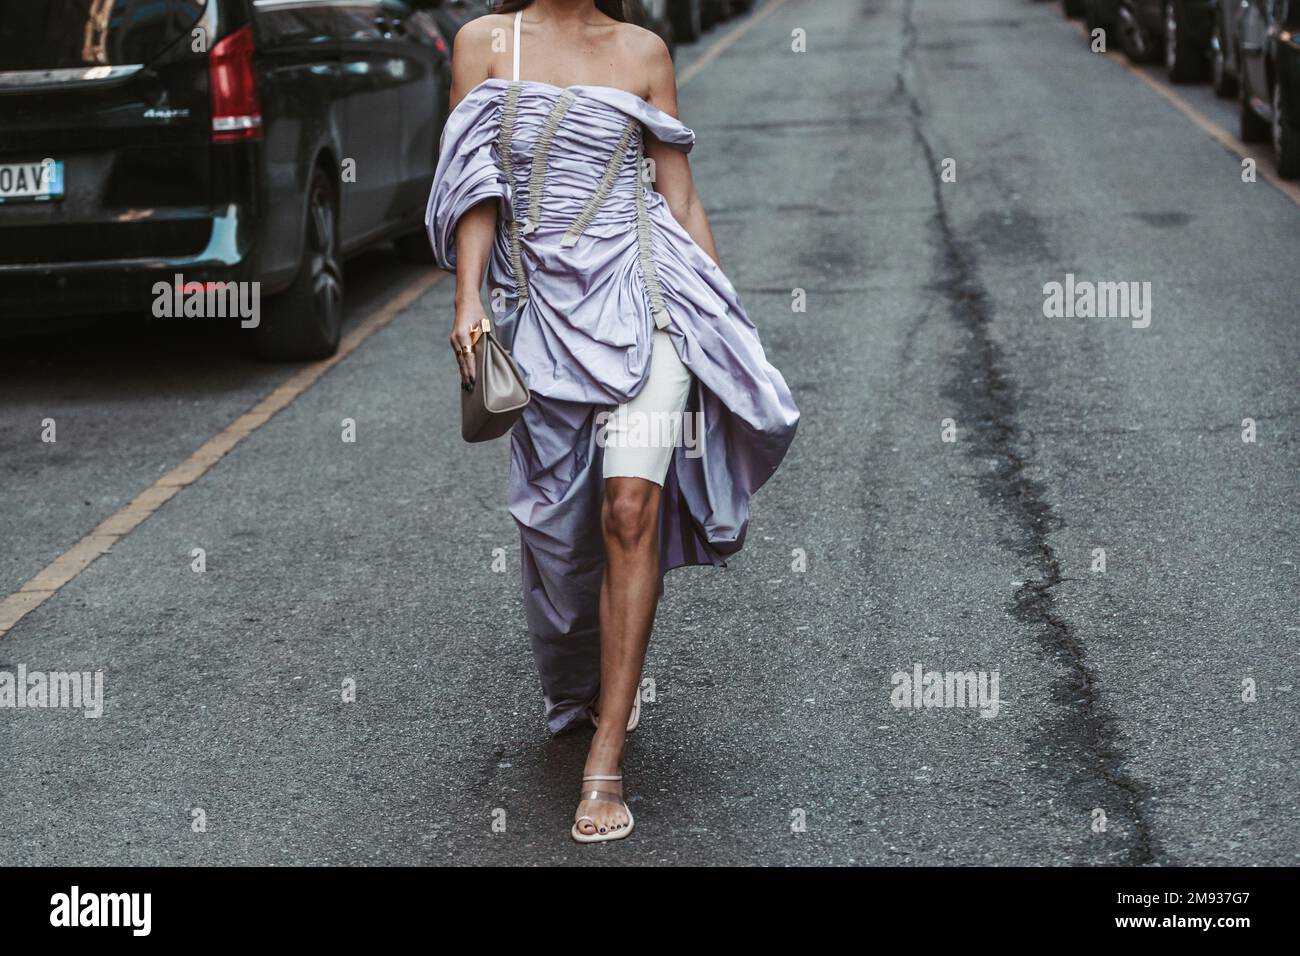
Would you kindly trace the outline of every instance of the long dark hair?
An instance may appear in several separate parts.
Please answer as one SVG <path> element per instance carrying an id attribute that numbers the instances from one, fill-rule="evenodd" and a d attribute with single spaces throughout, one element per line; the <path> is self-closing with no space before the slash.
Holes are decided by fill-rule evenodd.
<path id="1" fill-rule="evenodd" d="M 595 0 L 596 8 L 614 20 L 644 25 L 646 19 L 640 0 Z M 492 7 L 493 13 L 511 13 L 522 10 L 531 5 L 532 0 L 496 0 Z"/>

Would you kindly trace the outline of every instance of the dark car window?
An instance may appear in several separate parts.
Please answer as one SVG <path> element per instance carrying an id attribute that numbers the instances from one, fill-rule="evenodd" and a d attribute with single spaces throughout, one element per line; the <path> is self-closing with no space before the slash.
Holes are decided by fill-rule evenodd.
<path id="1" fill-rule="evenodd" d="M 382 32 L 376 21 L 377 17 L 394 15 L 392 11 L 386 9 L 376 0 L 352 0 L 339 4 L 334 9 L 337 27 L 341 36 L 346 39 L 359 40 L 377 36 Z"/>
<path id="2" fill-rule="evenodd" d="M 0 71 L 68 69 L 84 66 L 113 66 L 150 63 L 181 37 L 187 35 L 204 13 L 205 5 L 201 0 L 0 0 Z"/>
<path id="3" fill-rule="evenodd" d="M 255 6 L 255 14 L 259 27 L 259 40 L 263 40 L 270 46 L 300 41 L 327 42 L 334 31 L 329 12 L 331 8 L 323 3 L 284 3 L 264 2 Z"/>

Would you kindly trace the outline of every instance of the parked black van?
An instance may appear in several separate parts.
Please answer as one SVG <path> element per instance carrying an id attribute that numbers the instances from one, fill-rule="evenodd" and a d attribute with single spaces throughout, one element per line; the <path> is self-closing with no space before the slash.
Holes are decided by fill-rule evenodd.
<path id="1" fill-rule="evenodd" d="M 447 108 L 450 79 L 449 50 L 428 10 L 433 0 L 0 0 L 0 322 L 7 328 L 37 324 L 47 316 L 151 309 L 158 284 L 182 281 L 187 288 L 257 282 L 267 307 L 252 332 L 260 355 L 276 359 L 313 359 L 334 353 L 341 333 L 344 257 L 391 238 L 408 258 L 432 261 L 422 219 Z"/>

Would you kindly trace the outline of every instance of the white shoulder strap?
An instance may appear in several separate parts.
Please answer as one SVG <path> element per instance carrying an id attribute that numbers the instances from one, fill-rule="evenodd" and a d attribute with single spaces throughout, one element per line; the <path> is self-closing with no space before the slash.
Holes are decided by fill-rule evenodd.
<path id="1" fill-rule="evenodd" d="M 520 78 L 520 31 L 521 27 L 522 9 L 515 14 L 513 29 L 513 54 L 512 77 L 513 81 L 518 82 Z"/>

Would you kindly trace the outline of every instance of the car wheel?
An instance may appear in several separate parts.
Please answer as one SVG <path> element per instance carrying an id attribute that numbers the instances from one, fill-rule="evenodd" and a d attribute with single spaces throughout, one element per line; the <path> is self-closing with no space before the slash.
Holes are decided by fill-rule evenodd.
<path id="1" fill-rule="evenodd" d="M 304 236 L 302 261 L 293 284 L 270 304 L 267 315 L 255 331 L 255 345 L 260 357 L 270 360 L 307 360 L 327 358 L 336 352 L 341 335 L 343 311 L 343 274 L 338 248 L 338 200 L 329 179 L 320 168 L 313 175 L 308 192 L 308 206 Z"/>
<path id="2" fill-rule="evenodd" d="M 1216 13 L 1212 29 L 1210 56 L 1211 62 L 1211 81 L 1214 92 L 1220 97 L 1230 97 L 1236 94 L 1236 80 L 1228 70 L 1222 30 L 1217 12 Z"/>
<path id="3" fill-rule="evenodd" d="M 1272 137 L 1275 150 L 1278 175 L 1284 179 L 1294 179 L 1300 176 L 1300 132 L 1294 127 L 1297 117 L 1293 116 L 1289 98 L 1283 95 L 1283 83 L 1275 81 L 1273 85 L 1272 98 Z"/>
<path id="4" fill-rule="evenodd" d="M 1184 0 L 1166 0 L 1164 9 L 1165 27 L 1164 49 L 1166 71 L 1171 81 L 1177 83 L 1193 82 L 1202 78 L 1206 63 L 1203 49 L 1197 48 L 1194 35 L 1187 28 L 1187 13 Z"/>
<path id="5" fill-rule="evenodd" d="M 1064 12 L 1067 17 L 1076 18 L 1085 16 L 1085 4 L 1084 0 L 1064 0 Z"/>
<path id="6" fill-rule="evenodd" d="M 1150 62 L 1154 57 L 1155 43 L 1150 34 L 1143 26 L 1138 17 L 1132 0 L 1122 0 L 1117 10 L 1116 26 L 1122 50 L 1131 62 L 1138 63 Z"/>
<path id="7" fill-rule="evenodd" d="M 1238 78 L 1239 137 L 1244 143 L 1259 143 L 1269 141 L 1272 131 L 1269 123 L 1256 113 L 1250 102 L 1252 97 L 1247 74 L 1239 51 L 1237 62 L 1242 65 L 1241 74 Z"/>

